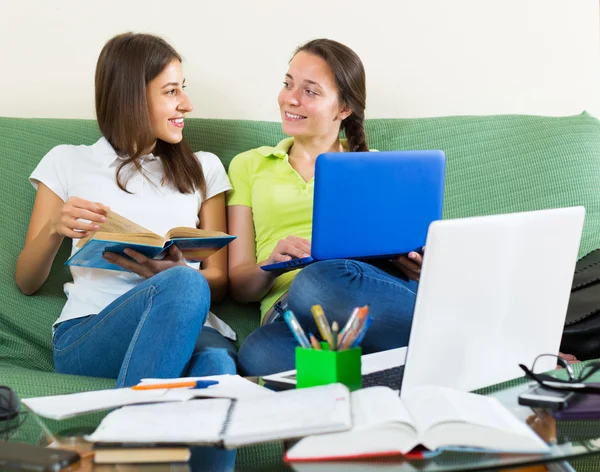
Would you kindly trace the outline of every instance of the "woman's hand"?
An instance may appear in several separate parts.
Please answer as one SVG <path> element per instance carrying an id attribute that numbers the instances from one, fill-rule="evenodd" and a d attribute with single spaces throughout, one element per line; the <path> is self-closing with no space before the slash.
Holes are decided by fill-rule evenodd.
<path id="1" fill-rule="evenodd" d="M 107 252 L 103 254 L 103 259 L 109 262 L 120 266 L 145 278 L 149 278 L 160 272 L 176 266 L 185 266 L 182 253 L 174 244 L 169 249 L 168 254 L 163 260 L 156 260 L 149 258 L 142 254 L 128 248 L 123 251 L 130 257 L 134 260 L 114 253 Z"/>
<path id="2" fill-rule="evenodd" d="M 286 238 L 279 241 L 267 261 L 267 264 L 288 261 L 294 258 L 299 258 L 310 257 L 311 244 L 309 240 L 291 235 Z"/>
<path id="3" fill-rule="evenodd" d="M 403 255 L 397 257 L 391 260 L 395 266 L 399 269 L 411 280 L 419 281 L 423 259 L 422 255 L 412 250 L 407 256 Z M 426 247 L 423 247 L 423 254 Z"/>
<path id="4" fill-rule="evenodd" d="M 78 197 L 70 197 L 62 206 L 57 214 L 53 215 L 50 221 L 51 232 L 58 235 L 76 239 L 86 237 L 89 233 L 99 229 L 98 223 L 105 223 L 107 212 L 109 208 L 99 203 L 95 203 Z M 84 221 L 89 219 L 89 223 Z"/>

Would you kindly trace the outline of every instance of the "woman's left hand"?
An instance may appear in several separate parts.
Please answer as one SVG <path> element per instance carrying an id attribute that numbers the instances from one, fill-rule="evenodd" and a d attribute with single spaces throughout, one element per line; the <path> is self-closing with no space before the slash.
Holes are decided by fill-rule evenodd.
<path id="1" fill-rule="evenodd" d="M 412 280 L 419 281 L 420 276 L 423 257 L 422 255 L 412 250 L 407 256 L 403 255 L 399 256 L 395 258 L 391 259 L 392 263 L 405 274 L 408 278 Z M 423 253 L 425 249 L 423 246 Z"/>
<path id="2" fill-rule="evenodd" d="M 174 244 L 169 249 L 168 255 L 163 260 L 156 260 L 149 258 L 142 254 L 131 249 L 127 248 L 123 251 L 132 259 L 113 253 L 107 252 L 102 257 L 109 262 L 120 266 L 145 278 L 149 278 L 160 272 L 176 266 L 185 266 L 182 253 Z"/>

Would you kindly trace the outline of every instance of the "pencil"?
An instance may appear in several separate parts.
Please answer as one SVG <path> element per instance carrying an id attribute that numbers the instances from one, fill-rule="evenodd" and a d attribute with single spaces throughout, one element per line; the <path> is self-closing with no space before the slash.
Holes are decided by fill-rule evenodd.
<path id="1" fill-rule="evenodd" d="M 328 322 L 324 312 L 321 305 L 314 305 L 311 309 L 314 318 L 317 326 L 321 335 L 322 339 L 328 343 L 331 350 L 333 350 L 333 342 L 331 334 L 331 330 Z"/>
<path id="2" fill-rule="evenodd" d="M 321 346 L 314 335 L 311 333 L 309 333 L 309 337 L 312 347 L 317 350 L 322 350 L 322 348 Z"/>
<path id="3" fill-rule="evenodd" d="M 332 334 L 332 338 L 333 350 L 338 350 L 338 338 L 339 326 L 337 322 L 338 321 L 334 321 L 331 328 Z"/>

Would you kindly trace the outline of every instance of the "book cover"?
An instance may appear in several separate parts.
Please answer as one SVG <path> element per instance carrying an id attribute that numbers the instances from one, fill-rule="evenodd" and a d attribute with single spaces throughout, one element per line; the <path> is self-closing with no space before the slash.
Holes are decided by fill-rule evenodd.
<path id="1" fill-rule="evenodd" d="M 102 257 L 105 252 L 110 252 L 129 257 L 123 252 L 128 247 L 150 258 L 161 259 L 166 255 L 169 247 L 174 244 L 182 251 L 184 259 L 190 262 L 201 262 L 231 242 L 236 236 L 224 235 L 222 236 L 176 238 L 166 241 L 164 245 L 146 244 L 93 238 L 88 240 L 82 248 L 74 254 L 66 261 L 64 265 L 121 271 L 128 271 L 123 268 L 107 261 Z"/>

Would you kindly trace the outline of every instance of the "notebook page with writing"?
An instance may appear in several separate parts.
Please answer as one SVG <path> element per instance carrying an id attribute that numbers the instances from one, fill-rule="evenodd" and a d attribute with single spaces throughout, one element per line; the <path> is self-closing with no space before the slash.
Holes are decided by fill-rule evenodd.
<path id="1" fill-rule="evenodd" d="M 261 397 L 237 401 L 231 415 L 225 435 L 224 441 L 225 447 L 234 447 L 241 445 L 299 437 L 307 435 L 347 430 L 352 424 L 350 405 L 350 394 L 347 388 L 340 383 L 323 386 L 284 391 L 270 397 Z"/>
<path id="2" fill-rule="evenodd" d="M 185 402 L 125 407 L 110 413 L 104 418 L 94 433 L 86 438 L 92 442 L 127 443 L 158 443 L 213 444 L 219 443 L 223 427 L 226 423 L 229 410 L 232 400 L 226 399 L 211 399 Z"/>

